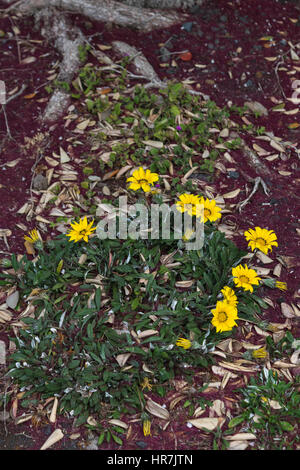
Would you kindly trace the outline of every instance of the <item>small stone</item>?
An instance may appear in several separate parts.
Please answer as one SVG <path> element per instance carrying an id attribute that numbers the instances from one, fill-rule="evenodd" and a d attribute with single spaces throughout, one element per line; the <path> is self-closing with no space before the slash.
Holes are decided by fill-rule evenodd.
<path id="1" fill-rule="evenodd" d="M 6 303 L 9 308 L 14 309 L 15 309 L 18 303 L 19 299 L 19 291 L 15 291 L 15 292 L 8 296 L 6 300 Z"/>
<path id="2" fill-rule="evenodd" d="M 147 447 L 147 443 L 146 443 L 143 441 L 136 441 L 136 445 L 142 449 L 146 449 Z"/>
<path id="3" fill-rule="evenodd" d="M 41 190 L 46 190 L 48 187 L 48 181 L 46 177 L 45 178 L 42 174 L 38 174 L 34 177 L 33 182 L 33 189 L 40 191 Z"/>
<path id="4" fill-rule="evenodd" d="M 250 78 L 249 80 L 246 80 L 248 81 L 244 83 L 244 87 L 249 88 L 253 86 L 253 82 Z"/>
<path id="5" fill-rule="evenodd" d="M 238 171 L 229 171 L 228 174 L 229 177 L 234 179 L 238 179 L 240 175 Z"/>
<path id="6" fill-rule="evenodd" d="M 159 51 L 161 61 L 164 62 L 169 62 L 171 56 L 170 52 L 167 48 L 163 47 L 161 47 Z"/>
<path id="7" fill-rule="evenodd" d="M 183 29 L 188 32 L 191 32 L 193 26 L 193 22 L 187 22 L 183 24 L 181 28 L 182 29 Z"/>

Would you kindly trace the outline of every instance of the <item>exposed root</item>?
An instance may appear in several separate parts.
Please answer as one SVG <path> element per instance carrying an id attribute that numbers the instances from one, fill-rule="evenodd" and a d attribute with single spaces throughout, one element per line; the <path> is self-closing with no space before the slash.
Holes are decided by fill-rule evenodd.
<path id="1" fill-rule="evenodd" d="M 269 195 L 269 191 L 267 186 L 263 179 L 260 177 L 258 177 L 253 180 L 254 182 L 254 187 L 252 191 L 249 195 L 245 200 L 238 203 L 236 207 L 237 208 L 239 212 L 241 212 L 243 208 L 250 200 L 257 191 L 260 183 L 262 185 L 264 192 L 267 195 Z"/>
<path id="2" fill-rule="evenodd" d="M 145 79 L 150 82 L 144 86 L 145 89 L 150 88 L 167 88 L 167 84 L 160 79 L 153 68 L 144 55 L 140 52 L 134 47 L 127 44 L 121 41 L 113 41 L 112 44 L 114 49 L 122 55 L 127 55 L 131 57 L 134 66 L 136 70 L 139 75 L 128 74 L 133 78 Z M 205 100 L 209 100 L 209 96 L 191 89 L 186 90 L 191 94 L 202 96 Z"/>
<path id="3" fill-rule="evenodd" d="M 150 10 L 146 8 L 138 8 L 126 5 L 113 0 L 24 0 L 21 4 L 18 1 L 17 11 L 25 15 L 29 15 L 34 14 L 37 9 L 42 9 L 46 7 L 55 7 L 73 13 L 81 14 L 93 21 L 108 22 L 122 26 L 137 29 L 146 32 L 156 29 L 167 28 L 186 19 L 187 15 L 175 12 L 167 12 L 159 10 Z M 8 8 L 13 11 L 14 6 Z"/>

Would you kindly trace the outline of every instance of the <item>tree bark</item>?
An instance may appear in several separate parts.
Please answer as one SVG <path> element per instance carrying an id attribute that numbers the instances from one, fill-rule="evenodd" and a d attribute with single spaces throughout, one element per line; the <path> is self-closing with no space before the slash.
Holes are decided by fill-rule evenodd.
<path id="1" fill-rule="evenodd" d="M 128 27 L 147 32 L 149 32 L 155 29 L 167 28 L 186 19 L 186 15 L 174 12 L 166 12 L 158 10 L 153 10 L 128 6 L 113 0 L 25 0 L 17 6 L 17 11 L 25 15 L 30 15 L 40 9 L 47 7 L 55 7 L 73 13 L 82 14 L 93 21 L 110 22 L 121 26 Z"/>

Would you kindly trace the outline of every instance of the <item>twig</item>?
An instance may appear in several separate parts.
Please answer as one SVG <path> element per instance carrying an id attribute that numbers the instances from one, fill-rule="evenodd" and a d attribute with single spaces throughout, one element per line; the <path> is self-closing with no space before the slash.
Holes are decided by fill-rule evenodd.
<path id="1" fill-rule="evenodd" d="M 8 123 L 7 115 L 6 113 L 5 106 L 6 105 L 2 104 L 2 109 L 4 116 L 6 126 L 7 134 L 10 139 L 12 139 L 12 137 Z"/>
<path id="2" fill-rule="evenodd" d="M 27 87 L 27 85 L 25 84 L 23 84 L 20 90 L 16 93 L 10 97 L 6 100 L 5 105 L 6 105 L 11 101 L 19 96 Z"/>

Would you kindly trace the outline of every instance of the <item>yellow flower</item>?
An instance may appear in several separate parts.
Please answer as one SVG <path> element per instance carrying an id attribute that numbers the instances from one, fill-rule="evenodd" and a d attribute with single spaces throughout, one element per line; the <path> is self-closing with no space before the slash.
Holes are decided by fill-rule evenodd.
<path id="1" fill-rule="evenodd" d="M 276 281 L 275 283 L 275 287 L 281 290 L 287 290 L 287 284 L 286 282 Z"/>
<path id="2" fill-rule="evenodd" d="M 27 235 L 24 236 L 24 239 L 29 242 L 33 244 L 34 244 L 39 240 L 40 240 L 39 234 L 37 230 L 35 229 L 34 229 L 29 232 L 29 236 Z"/>
<path id="3" fill-rule="evenodd" d="M 202 222 L 206 223 L 208 221 L 213 222 L 221 218 L 221 212 L 220 214 L 221 209 L 220 207 L 216 205 L 216 201 L 214 200 L 204 199 L 204 197 L 200 198 L 201 209 L 202 210 L 197 213 L 197 217 L 200 217 Z"/>
<path id="4" fill-rule="evenodd" d="M 176 345 L 185 348 L 183 349 L 188 349 L 190 348 L 192 344 L 190 340 L 183 338 L 179 338 L 176 343 Z"/>
<path id="5" fill-rule="evenodd" d="M 224 302 L 229 304 L 230 305 L 236 306 L 238 302 L 238 300 L 233 289 L 227 286 L 225 286 L 221 291 L 222 295 L 223 293 L 224 300 L 223 300 Z"/>
<path id="6" fill-rule="evenodd" d="M 265 358 L 267 355 L 268 354 L 264 347 L 257 349 L 252 352 L 252 356 L 255 358 Z"/>
<path id="7" fill-rule="evenodd" d="M 213 313 L 212 325 L 216 327 L 216 332 L 230 331 L 235 326 L 237 326 L 236 320 L 238 319 L 238 312 L 236 307 L 227 303 L 224 301 L 217 301 L 216 308 L 211 311 L 212 315 Z"/>
<path id="8" fill-rule="evenodd" d="M 69 241 L 74 241 L 75 243 L 81 240 L 82 239 L 86 242 L 88 242 L 88 238 L 96 228 L 97 227 L 92 227 L 94 220 L 91 221 L 93 222 L 88 223 L 87 218 L 88 217 L 84 217 L 84 219 L 79 219 L 81 220 L 77 223 L 78 222 L 71 223 L 72 230 L 68 233 L 65 235 L 71 238 L 70 239 Z"/>
<path id="9" fill-rule="evenodd" d="M 131 177 L 127 178 L 127 182 L 131 182 L 130 186 L 129 184 L 129 189 L 136 191 L 142 188 L 144 192 L 150 192 L 151 190 L 151 186 L 152 186 L 154 182 L 158 181 L 159 177 L 159 175 L 155 173 L 151 173 L 149 169 L 145 171 L 141 166 L 140 168 L 134 171 Z"/>
<path id="10" fill-rule="evenodd" d="M 145 420 L 143 423 L 143 430 L 144 436 L 149 436 L 147 435 L 151 436 L 151 421 L 149 420 Z"/>
<path id="11" fill-rule="evenodd" d="M 183 241 L 187 242 L 188 241 L 192 238 L 194 238 L 195 230 L 191 229 L 187 229 L 185 233 L 182 238 L 183 240 Z"/>
<path id="12" fill-rule="evenodd" d="M 197 211 L 200 210 L 200 207 L 196 207 L 200 205 L 199 197 L 191 194 L 186 193 L 179 196 L 179 201 L 176 202 L 176 207 L 179 212 L 184 213 L 182 212 L 186 212 L 191 216 L 196 215 Z"/>
<path id="13" fill-rule="evenodd" d="M 277 237 L 273 230 L 263 229 L 259 227 L 255 227 L 255 229 L 250 229 L 244 232 L 245 237 L 248 242 L 248 246 L 254 251 L 254 249 L 258 249 L 265 254 L 267 254 L 269 250 L 272 251 L 272 246 L 278 246 Z"/>
<path id="14" fill-rule="evenodd" d="M 245 291 L 250 290 L 248 291 L 253 292 L 253 285 L 259 285 L 259 280 L 261 280 L 261 278 L 257 276 L 257 274 L 255 270 L 251 269 L 245 264 L 245 268 L 241 265 L 236 266 L 238 267 L 232 268 L 233 281 L 235 282 L 235 283 L 237 287 L 242 287 Z"/>
<path id="15" fill-rule="evenodd" d="M 141 384 L 142 390 L 145 390 L 143 389 L 148 388 L 149 391 L 153 390 L 152 389 L 152 384 L 150 384 L 148 377 L 145 377 L 142 383 Z"/>

